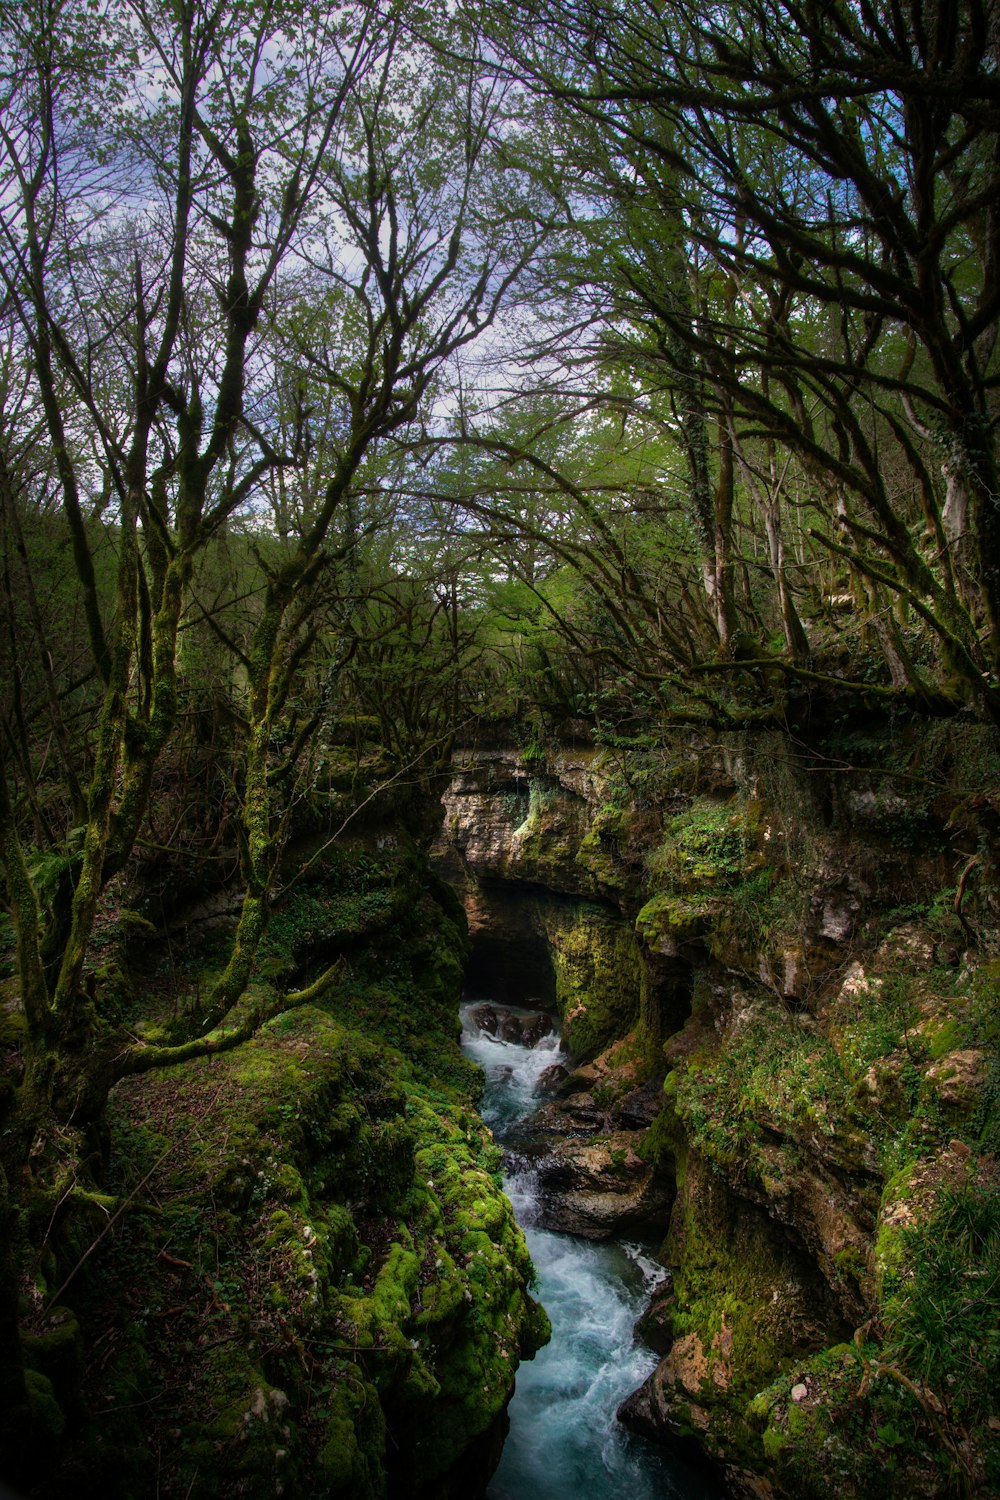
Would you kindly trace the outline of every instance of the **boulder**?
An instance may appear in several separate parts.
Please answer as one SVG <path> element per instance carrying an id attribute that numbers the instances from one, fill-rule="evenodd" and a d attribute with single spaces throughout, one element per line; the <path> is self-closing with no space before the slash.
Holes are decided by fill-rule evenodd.
<path id="1" fill-rule="evenodd" d="M 537 1088 L 539 1092 L 546 1094 L 557 1092 L 570 1075 L 566 1066 L 560 1063 L 549 1065 L 540 1075 L 537 1084 Z"/>
<path id="2" fill-rule="evenodd" d="M 671 1201 L 670 1187 L 658 1178 L 650 1165 L 640 1159 L 634 1149 L 637 1139 L 633 1132 L 616 1132 L 598 1140 L 562 1139 L 537 1165 L 539 1192 L 539 1222 L 545 1227 L 599 1241 L 645 1224 L 655 1217 L 666 1213 Z"/>

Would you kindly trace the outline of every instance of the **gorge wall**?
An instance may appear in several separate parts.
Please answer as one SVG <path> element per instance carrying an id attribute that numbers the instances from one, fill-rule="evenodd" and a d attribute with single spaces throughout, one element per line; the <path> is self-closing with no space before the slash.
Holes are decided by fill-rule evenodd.
<path id="1" fill-rule="evenodd" d="M 552 1224 L 597 1236 L 669 1207 L 662 1253 L 673 1280 L 645 1317 L 643 1333 L 664 1356 L 653 1376 L 624 1406 L 622 1419 L 659 1440 L 707 1453 L 726 1470 L 733 1493 L 771 1496 L 997 1494 L 1000 1487 L 997 1410 L 1000 1181 L 996 1158 L 998 1094 L 996 808 L 1000 761 L 990 734 L 973 726 L 910 730 L 877 723 L 841 725 L 809 748 L 778 736 L 678 740 L 670 749 L 569 746 L 527 753 L 503 744 L 458 755 L 437 860 L 462 893 L 473 942 L 466 987 L 477 995 L 557 1004 L 577 1066 L 546 1111 L 556 1147 Z"/>

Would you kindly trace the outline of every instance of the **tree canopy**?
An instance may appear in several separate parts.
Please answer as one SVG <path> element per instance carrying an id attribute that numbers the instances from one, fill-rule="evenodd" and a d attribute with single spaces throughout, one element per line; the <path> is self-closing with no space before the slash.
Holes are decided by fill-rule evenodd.
<path id="1" fill-rule="evenodd" d="M 734 7 L 555 5 L 513 7 L 492 29 L 503 72 L 529 90 L 551 122 L 550 138 L 533 162 L 574 235 L 552 274 L 573 313 L 545 344 L 551 385 L 582 384 L 620 416 L 623 448 L 630 424 L 644 423 L 662 436 L 658 466 L 632 494 L 671 484 L 670 515 L 689 526 L 703 578 L 693 619 L 709 611 L 692 654 L 665 640 L 659 655 L 664 673 L 729 674 L 730 690 L 748 661 L 803 682 L 828 651 L 830 610 L 857 605 L 877 642 L 878 670 L 860 674 L 929 712 L 948 712 L 967 702 L 996 720 L 997 612 L 996 538 L 997 99 L 994 8 L 978 4 L 751 4 Z"/>

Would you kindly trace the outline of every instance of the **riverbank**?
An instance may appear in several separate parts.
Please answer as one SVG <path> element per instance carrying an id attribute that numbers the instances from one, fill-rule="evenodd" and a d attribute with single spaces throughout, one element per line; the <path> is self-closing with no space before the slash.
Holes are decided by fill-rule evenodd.
<path id="1" fill-rule="evenodd" d="M 992 732 L 973 723 L 892 733 L 877 717 L 816 730 L 810 744 L 775 735 L 679 736 L 668 745 L 532 747 L 500 743 L 460 756 L 447 800 L 440 866 L 461 889 L 472 933 L 471 980 L 493 971 L 506 1000 L 531 992 L 558 1008 L 572 1061 L 558 1113 L 607 1136 L 604 1164 L 566 1145 L 562 1180 L 602 1170 L 647 1168 L 670 1183 L 670 1221 L 662 1250 L 674 1287 L 648 1314 L 663 1357 L 627 1407 L 629 1419 L 674 1452 L 699 1447 L 724 1467 L 734 1493 L 807 1499 L 880 1493 L 903 1500 L 964 1492 L 1000 1494 L 997 1238 L 1000 1217 L 997 994 L 1000 939 Z"/>
<path id="2" fill-rule="evenodd" d="M 106 1162 L 99 1192 L 76 1186 L 70 1161 L 53 1197 L 38 1200 L 22 1224 L 22 1319 L 33 1403 L 29 1418 L 0 1445 L 3 1478 L 37 1500 L 158 1494 L 180 1500 L 225 1496 L 267 1500 L 284 1493 L 344 1500 L 380 1500 L 387 1495 L 462 1500 L 481 1493 L 496 1460 L 515 1370 L 548 1336 L 547 1320 L 528 1290 L 532 1272 L 525 1242 L 498 1184 L 499 1153 L 475 1111 L 479 1079 L 457 1049 L 457 1015 L 465 942 L 463 914 L 448 889 L 429 874 L 419 845 L 396 828 L 379 825 L 332 850 L 273 923 L 261 966 L 275 983 L 338 960 L 338 979 L 321 1001 L 281 1016 L 232 1053 L 138 1076 L 115 1089 L 107 1117 Z M 169 946 L 144 942 L 115 952 L 122 976 L 143 993 L 144 1026 L 161 1025 L 212 968 L 221 918 L 213 901 L 209 918 L 190 913 Z"/>

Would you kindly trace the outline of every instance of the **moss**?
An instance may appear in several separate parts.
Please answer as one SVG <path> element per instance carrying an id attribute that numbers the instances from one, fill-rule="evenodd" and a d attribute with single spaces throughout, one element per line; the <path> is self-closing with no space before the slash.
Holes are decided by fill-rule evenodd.
<path id="1" fill-rule="evenodd" d="M 65 1416 L 54 1394 L 52 1382 L 37 1370 L 25 1370 L 25 1383 L 28 1397 L 29 1421 L 35 1442 L 46 1437 L 50 1440 L 61 1438 L 65 1428 Z"/>
<path id="2" fill-rule="evenodd" d="M 699 797 L 683 812 L 666 821 L 662 844 L 649 855 L 647 863 L 651 880 L 676 892 L 690 892 L 731 885 L 747 878 L 762 862 L 763 809 L 759 803 L 737 797 L 723 802 Z"/>
<path id="3" fill-rule="evenodd" d="M 674 1075 L 670 1073 L 671 1086 L 668 1092 L 666 1080 L 664 1086 L 669 1101 L 645 1132 L 635 1149 L 640 1158 L 654 1166 L 662 1168 L 671 1165 L 678 1149 L 679 1131 L 677 1116 L 673 1104 Z"/>
<path id="4" fill-rule="evenodd" d="M 726 1461 L 754 1465 L 760 1458 L 758 1430 L 747 1407 L 757 1392 L 820 1338 L 824 1327 L 832 1332 L 840 1326 L 839 1309 L 815 1267 L 760 1210 L 733 1195 L 698 1155 L 682 1150 L 678 1157 L 678 1195 L 664 1252 L 673 1270 L 673 1360 L 689 1350 L 689 1374 L 678 1373 L 677 1400 L 695 1379 L 699 1382 L 698 1404 L 711 1413 L 708 1444 L 716 1456 Z"/>
<path id="5" fill-rule="evenodd" d="M 757 1396 L 748 1408 L 748 1415 L 760 1433 L 761 1449 L 782 1492 L 799 1496 L 804 1500 L 823 1500 L 832 1493 L 860 1499 L 871 1494 L 910 1500 L 963 1492 L 963 1487 L 935 1428 L 909 1390 L 892 1377 L 876 1374 L 878 1351 L 839 1343 L 791 1366 L 789 1372 Z M 975 1479 L 965 1475 L 964 1493 L 992 1493 Z M 792 1400 L 791 1390 L 797 1386 L 805 1389 L 805 1399 Z"/>
<path id="6" fill-rule="evenodd" d="M 642 872 L 638 857 L 641 851 L 641 822 L 635 809 L 611 802 L 598 807 L 591 817 L 587 830 L 579 841 L 574 856 L 575 865 L 585 872 L 598 893 L 614 892 L 619 898 L 627 899 L 637 895 L 642 883 Z"/>
<path id="7" fill-rule="evenodd" d="M 668 1080 L 676 1111 L 694 1145 L 722 1167 L 737 1163 L 759 1178 L 765 1167 L 763 1127 L 782 1134 L 819 1133 L 828 1152 L 843 1159 L 845 1165 L 857 1165 L 857 1153 L 864 1153 L 864 1142 L 849 1123 L 850 1093 L 836 1052 L 824 1035 L 790 1022 L 786 1011 L 772 998 L 762 998 L 713 1048 L 693 1052 Z"/>
<path id="8" fill-rule="evenodd" d="M 128 1081 L 117 1089 L 111 1113 L 117 1197 L 125 1198 L 150 1170 L 158 1209 L 128 1215 L 97 1257 L 84 1320 L 107 1331 L 102 1363 L 87 1373 L 91 1398 L 108 1413 L 87 1451 L 91 1472 L 114 1476 L 114 1453 L 125 1454 L 138 1491 L 149 1484 L 154 1451 L 161 1484 L 194 1496 L 219 1491 L 222 1473 L 246 1495 L 302 1488 L 302 1475 L 322 1474 L 326 1492 L 360 1497 L 433 1490 L 503 1414 L 518 1364 L 547 1338 L 547 1320 L 529 1295 L 532 1270 L 525 1242 L 499 1186 L 499 1153 L 473 1110 L 479 1075 L 458 1053 L 456 1021 L 466 935 L 455 897 L 426 875 L 419 852 L 400 837 L 389 850 L 349 849 L 322 870 L 301 908 L 281 915 L 260 987 L 294 973 L 300 982 L 339 945 L 345 957 L 341 982 L 323 1002 L 282 1016 L 235 1053 Z M 372 943 L 376 914 L 393 916 Z"/>
<path id="9" fill-rule="evenodd" d="M 316 1474 L 330 1500 L 380 1500 L 385 1493 L 385 1479 L 383 1457 L 386 1440 L 384 1419 L 376 1390 L 368 1383 L 360 1381 L 349 1386 L 343 1385 L 333 1391 L 324 1425 L 323 1440 L 317 1455 Z"/>
<path id="10" fill-rule="evenodd" d="M 16 978 L 1 978 L 0 983 L 0 1047 L 5 1048 L 23 1047 L 27 1043 L 28 1037 L 27 1019 L 21 1001 L 20 986 Z M 3 935 L 0 929 L 0 942 Z M 0 955 L 4 952 L 0 946 Z"/>
<path id="11" fill-rule="evenodd" d="M 721 909 L 719 903 L 710 896 L 687 897 L 668 893 L 660 893 L 649 900 L 641 909 L 636 919 L 636 930 L 642 939 L 654 950 L 672 952 L 677 944 L 692 942 L 706 935 Z"/>
<path id="12" fill-rule="evenodd" d="M 613 914 L 598 905 L 574 904 L 552 909 L 546 916 L 547 935 L 551 946 L 557 1003 L 563 1022 L 563 1039 L 574 1057 L 591 1057 L 628 1032 L 638 1020 L 642 985 L 640 960 L 628 928 Z"/>
<path id="13" fill-rule="evenodd" d="M 42 1327 L 22 1334 L 22 1352 L 25 1363 L 30 1369 L 45 1377 L 61 1406 L 75 1415 L 81 1411 L 80 1390 L 84 1352 L 81 1331 L 76 1315 L 67 1307 L 57 1306 L 48 1313 Z"/>
<path id="14" fill-rule="evenodd" d="M 944 1493 L 949 1481 L 934 1424 L 893 1377 L 865 1375 L 891 1348 L 863 1353 L 838 1341 L 860 1324 L 886 1335 L 905 1375 L 922 1383 L 915 1328 L 934 1313 L 917 1296 L 922 1278 L 931 1303 L 946 1305 L 938 1246 L 962 1241 L 954 1226 L 927 1235 L 928 1181 L 946 1156 L 969 1178 L 991 1178 L 990 1153 L 999 1147 L 1000 1029 L 996 1000 L 1000 963 L 961 958 L 969 937 L 954 913 L 956 869 L 936 852 L 953 809 L 951 728 L 920 785 L 923 738 L 850 725 L 826 745 L 831 760 L 798 763 L 777 738 L 727 739 L 697 767 L 707 793 L 688 801 L 691 777 L 649 801 L 630 780 L 639 758 L 623 753 L 620 795 L 609 790 L 577 847 L 576 866 L 624 907 L 636 905 L 647 974 L 693 966 L 692 1019 L 666 1043 L 671 1063 L 662 1112 L 647 1135 L 642 1154 L 678 1171 L 679 1197 L 666 1250 L 676 1275 L 672 1354 L 693 1387 L 678 1377 L 669 1396 L 671 1423 L 686 1421 L 727 1461 L 771 1474 L 783 1494 L 918 1496 Z M 980 1297 L 993 1278 L 967 1244 L 952 1267 L 951 1284 L 980 1324 L 966 1329 L 961 1306 L 954 1316 L 958 1347 L 989 1369 L 996 1313 Z M 996 890 L 989 849 L 993 831 L 966 805 L 958 823 L 981 858 L 965 888 L 964 914 L 986 951 L 994 941 Z M 962 1420 L 983 1458 L 976 1493 L 989 1493 L 993 1414 L 975 1375 L 952 1369 L 951 1376 L 972 1394 Z M 574 913 L 551 923 L 550 935 L 572 982 Z M 569 824 L 538 808 L 552 850 Z M 647 859 L 646 881 L 630 879 L 657 822 L 659 843 Z M 981 736 L 964 772 L 966 787 L 992 784 L 971 770 L 984 750 Z M 596 1102 L 611 1108 L 614 1090 L 607 1086 Z M 941 1406 L 952 1403 L 946 1370 Z"/>

